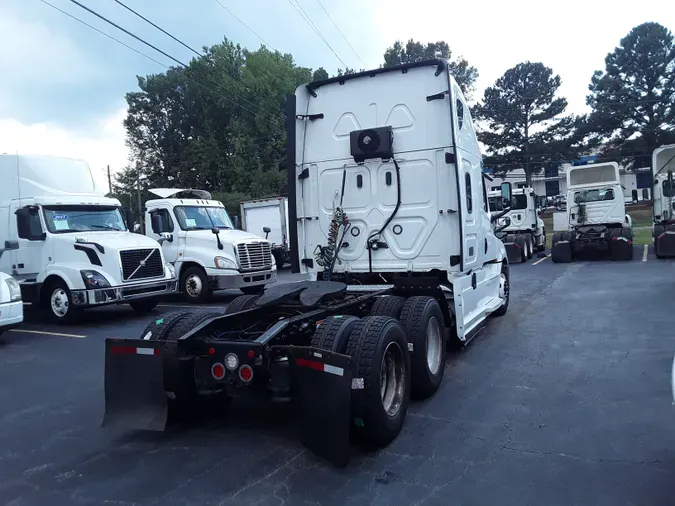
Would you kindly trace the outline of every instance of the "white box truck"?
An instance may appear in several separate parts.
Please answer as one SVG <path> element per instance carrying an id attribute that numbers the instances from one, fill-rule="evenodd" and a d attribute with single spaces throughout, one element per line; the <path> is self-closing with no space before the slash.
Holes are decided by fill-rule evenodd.
<path id="1" fill-rule="evenodd" d="M 653 236 L 655 255 L 659 258 L 675 256 L 675 183 L 674 179 L 675 165 L 675 144 L 662 146 L 654 150 L 652 157 L 653 185 Z"/>
<path id="2" fill-rule="evenodd" d="M 626 214 L 623 188 L 621 183 L 618 164 L 615 162 L 567 167 L 567 231 L 555 233 L 552 238 L 551 258 L 553 262 L 571 262 L 576 253 L 591 249 L 610 254 L 613 260 L 631 260 L 633 256 L 633 240 L 632 223 L 630 216 Z"/>
<path id="3" fill-rule="evenodd" d="M 428 398 L 438 390 L 444 376 L 447 339 L 464 344 L 478 334 L 489 316 L 505 315 L 509 304 L 509 265 L 503 243 L 493 234 L 479 147 L 466 101 L 445 60 L 431 60 L 337 77 L 300 86 L 288 101 L 288 158 L 290 238 L 299 244 L 292 264 L 315 279 L 270 287 L 261 295 L 242 295 L 233 301 L 225 313 L 180 312 L 165 316 L 161 323 L 150 322 L 138 339 L 106 338 L 105 384 L 106 402 L 104 424 L 162 431 L 170 419 L 193 413 L 200 402 L 226 403 L 233 395 L 264 395 L 278 402 L 294 402 L 304 445 L 337 465 L 346 465 L 350 455 L 350 434 L 377 446 L 386 446 L 396 438 L 403 426 L 411 397 Z M 511 203 L 511 183 L 503 183 L 504 198 Z M 139 356 L 123 353 L 128 346 L 144 350 Z"/>
<path id="4" fill-rule="evenodd" d="M 276 263 L 277 269 L 281 269 L 284 265 L 289 263 L 290 250 L 289 245 L 288 202 L 286 197 L 275 197 L 271 198 L 246 201 L 241 203 L 240 208 L 242 229 L 250 233 L 260 236 L 264 236 L 270 243 Z"/>
<path id="5" fill-rule="evenodd" d="M 247 294 L 261 293 L 266 285 L 277 282 L 277 269 L 269 241 L 253 234 L 237 230 L 221 201 L 212 200 L 209 191 L 184 189 L 159 188 L 148 190 L 160 198 L 147 201 L 145 205 L 146 235 L 155 239 L 166 238 L 162 246 L 165 258 L 174 265 L 179 281 L 179 289 L 190 303 L 201 303 L 207 301 L 215 290 L 238 289 Z"/>
<path id="6" fill-rule="evenodd" d="M 0 271 L 12 276 L 20 283 L 23 300 L 40 306 L 56 323 L 76 323 L 82 309 L 110 304 L 127 303 L 136 311 L 147 312 L 156 306 L 158 296 L 176 291 L 175 269 L 165 260 L 158 241 L 128 231 L 119 200 L 108 197 L 98 188 L 87 162 L 68 158 L 46 156 L 0 155 L 0 173 L 3 179 L 0 189 L 0 238 L 18 242 L 19 248 L 4 254 L 0 260 Z"/>
<path id="7" fill-rule="evenodd" d="M 6 331 L 17 327 L 23 322 L 23 305 L 20 286 L 14 278 L 0 271 L 0 335 Z M 0 248 L 0 260 L 5 253 L 18 249 L 19 246 L 17 241 L 5 241 L 4 248 Z"/>

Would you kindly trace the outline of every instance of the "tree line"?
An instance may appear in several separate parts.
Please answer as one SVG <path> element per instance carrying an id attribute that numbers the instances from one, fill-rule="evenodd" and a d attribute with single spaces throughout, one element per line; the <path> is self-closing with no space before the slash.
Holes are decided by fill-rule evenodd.
<path id="1" fill-rule="evenodd" d="M 207 188 L 235 214 L 242 200 L 277 195 L 285 188 L 285 99 L 301 84 L 330 77 L 325 68 L 312 69 L 297 65 L 291 55 L 275 52 L 263 46 L 253 52 L 226 39 L 221 43 L 205 49 L 202 57 L 192 59 L 186 68 L 173 67 L 166 72 L 138 78 L 138 90 L 125 94 L 129 112 L 124 122 L 131 161 L 116 177 L 113 193 L 132 206 L 137 186 L 145 189 L 155 187 Z M 485 151 L 484 165 L 499 174 L 523 167 L 528 183 L 533 175 L 584 154 L 596 154 L 603 160 L 616 160 L 629 167 L 650 166 L 652 150 L 660 145 L 675 142 L 675 42 L 672 33 L 662 25 L 650 22 L 634 27 L 605 58 L 605 68 L 592 74 L 586 101 L 592 112 L 579 116 L 566 113 L 568 101 L 558 93 L 562 78 L 542 62 L 523 62 L 507 70 L 471 107 Z M 454 57 L 447 42 L 421 43 L 410 39 L 406 44 L 398 40 L 384 52 L 383 67 L 433 58 L 447 58 L 453 75 L 469 100 L 473 99 L 478 70 L 462 57 Z M 337 75 L 352 74 L 356 69 L 338 69 Z"/>

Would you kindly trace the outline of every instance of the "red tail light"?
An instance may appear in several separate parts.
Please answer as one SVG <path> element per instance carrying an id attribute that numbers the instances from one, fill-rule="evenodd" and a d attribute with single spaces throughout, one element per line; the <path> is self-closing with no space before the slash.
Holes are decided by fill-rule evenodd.
<path id="1" fill-rule="evenodd" d="M 253 371 L 251 367 L 248 365 L 242 365 L 239 370 L 239 376 L 242 381 L 246 383 L 249 383 L 252 379 L 253 375 Z"/>
<path id="2" fill-rule="evenodd" d="M 225 375 L 225 368 L 223 364 L 219 363 L 215 363 L 212 367 L 211 372 L 214 379 L 219 380 L 223 379 Z"/>

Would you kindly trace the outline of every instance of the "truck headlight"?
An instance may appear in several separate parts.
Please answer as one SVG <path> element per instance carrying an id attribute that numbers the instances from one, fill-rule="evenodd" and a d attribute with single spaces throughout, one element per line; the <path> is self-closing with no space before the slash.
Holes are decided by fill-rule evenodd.
<path id="1" fill-rule="evenodd" d="M 5 280 L 9 290 L 10 298 L 11 302 L 20 301 L 21 299 L 21 291 L 20 286 L 15 279 L 10 277 Z"/>
<path id="2" fill-rule="evenodd" d="M 175 278 L 176 277 L 176 273 L 175 268 L 171 263 L 167 262 L 165 262 L 165 267 L 171 278 Z"/>
<path id="3" fill-rule="evenodd" d="M 216 256 L 214 260 L 215 267 L 219 269 L 236 269 L 237 267 L 236 263 L 232 260 L 228 258 L 220 256 Z"/>
<path id="4" fill-rule="evenodd" d="M 96 271 L 92 270 L 81 270 L 81 275 L 86 289 L 92 289 L 109 288 L 110 284 L 106 278 L 100 273 Z"/>

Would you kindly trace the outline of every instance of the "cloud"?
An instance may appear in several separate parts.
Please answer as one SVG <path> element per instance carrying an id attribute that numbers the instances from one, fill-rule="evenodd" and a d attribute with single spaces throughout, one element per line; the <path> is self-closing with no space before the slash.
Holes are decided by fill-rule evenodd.
<path id="1" fill-rule="evenodd" d="M 0 153 L 12 153 L 62 156 L 83 159 L 88 162 L 98 183 L 104 188 L 108 188 L 105 167 L 110 164 L 111 172 L 116 172 L 127 163 L 128 151 L 124 144 L 125 134 L 122 122 L 127 112 L 123 107 L 110 116 L 101 119 L 90 129 L 91 133 L 86 135 L 76 134 L 52 123 L 39 123 L 25 124 L 13 118 L 0 118 Z"/>

